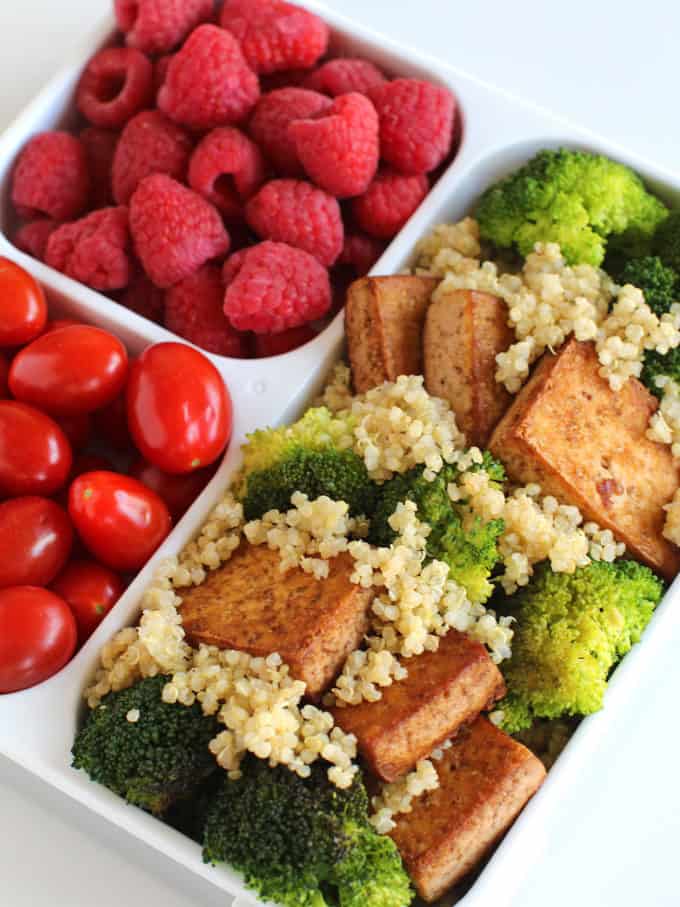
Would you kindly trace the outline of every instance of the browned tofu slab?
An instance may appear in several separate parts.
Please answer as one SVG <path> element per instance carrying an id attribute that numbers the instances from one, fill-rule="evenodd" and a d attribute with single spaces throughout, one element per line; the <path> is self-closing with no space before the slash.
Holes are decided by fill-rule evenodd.
<path id="1" fill-rule="evenodd" d="M 631 553 L 670 580 L 680 570 L 680 551 L 661 535 L 666 516 L 661 507 L 672 499 L 680 479 L 669 448 L 646 438 L 649 420 L 658 403 L 640 382 L 631 378 L 617 394 L 598 373 L 599 365 L 594 345 L 571 339 L 554 355 L 546 353 L 494 432 L 488 448 L 504 463 L 509 477 L 519 483 L 536 482 L 561 501 L 578 506 L 586 520 L 592 520 L 612 531 Z"/>
<path id="2" fill-rule="evenodd" d="M 495 381 L 496 355 L 507 350 L 514 341 L 514 335 L 507 322 L 508 316 L 506 303 L 498 297 L 485 293 L 468 290 L 455 290 L 444 292 L 440 290 L 427 310 L 423 340 L 425 385 L 429 393 L 447 400 L 456 416 L 457 424 L 471 445 L 485 447 L 493 429 L 509 406 L 512 398 L 502 385 Z"/>
<path id="3" fill-rule="evenodd" d="M 349 287 L 345 312 L 345 326 L 354 387 L 359 394 L 386 381 L 393 381 L 400 375 L 422 374 L 422 335 L 426 311 L 432 293 L 438 282 L 435 278 L 412 276 L 390 276 L 360 279 Z"/>
<path id="4" fill-rule="evenodd" d="M 292 569 L 283 574 L 279 571 L 280 555 L 264 546 L 242 544 L 226 564 L 209 574 L 205 582 L 182 593 L 181 618 L 189 642 L 194 645 L 201 643 L 240 650 L 261 657 L 277 651 L 290 668 L 292 676 L 306 682 L 308 696 L 317 696 L 329 686 L 340 671 L 348 655 L 358 647 L 368 627 L 368 609 L 373 593 L 349 582 L 354 562 L 345 553 L 330 561 L 329 578 L 318 580 L 299 569 Z"/>
<path id="5" fill-rule="evenodd" d="M 426 756 L 440 743 L 452 736 L 461 725 L 472 720 L 505 692 L 502 676 L 481 644 L 455 631 L 450 631 L 441 641 L 437 652 L 428 652 L 403 660 L 409 676 L 383 689 L 381 700 L 333 709 L 336 723 L 346 731 L 356 735 L 360 752 L 376 775 L 386 781 L 393 781 L 413 768 L 418 760 Z"/>
<path id="6" fill-rule="evenodd" d="M 479 719 L 461 732 L 440 762 L 435 763 L 441 786 L 416 798 L 411 813 L 395 815 L 396 826 L 390 834 L 397 846 L 419 894 L 426 902 L 434 901 L 470 871 L 506 831 L 529 799 L 541 785 L 546 773 L 542 763 L 526 748 L 483 718 Z"/>

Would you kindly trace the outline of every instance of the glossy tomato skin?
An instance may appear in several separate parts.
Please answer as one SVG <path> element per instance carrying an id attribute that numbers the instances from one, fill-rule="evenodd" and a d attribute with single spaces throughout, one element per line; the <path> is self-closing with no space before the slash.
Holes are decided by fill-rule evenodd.
<path id="1" fill-rule="evenodd" d="M 0 354 L 0 399 L 6 399 L 10 397 L 8 382 L 10 364 L 6 356 Z"/>
<path id="2" fill-rule="evenodd" d="M 73 482 L 69 491 L 69 513 L 73 523 L 85 545 L 98 561 L 115 570 L 132 571 L 139 569 L 148 559 L 168 534 L 171 526 L 171 517 L 162 499 L 155 493 L 133 478 L 111 472 L 100 471 L 83 474 Z"/>
<path id="3" fill-rule="evenodd" d="M 70 554 L 73 542 L 73 532 L 70 520 L 64 509 L 50 499 L 36 496 L 28 496 L 11 499 L 0 504 L 0 589 L 15 585 L 48 585 L 64 566 Z"/>
<path id="4" fill-rule="evenodd" d="M 92 422 L 90 414 L 82 413 L 69 416 L 57 417 L 55 420 L 69 440 L 73 452 L 77 452 L 82 450 L 87 446 L 90 439 Z"/>
<path id="5" fill-rule="evenodd" d="M 0 400 L 0 494 L 7 496 L 34 494 L 51 495 L 65 484 L 72 466 L 72 456 L 71 447 L 65 434 L 54 420 L 36 408 L 16 401 Z"/>
<path id="6" fill-rule="evenodd" d="M 55 415 L 64 416 L 91 412 L 107 405 L 120 393 L 125 383 L 127 372 L 127 352 L 118 338 L 108 332 L 89 325 L 71 325 L 42 335 L 18 353 L 10 366 L 9 387 L 14 398 L 38 407 Z"/>
<path id="7" fill-rule="evenodd" d="M 181 518 L 208 483 L 216 471 L 212 468 L 208 468 L 181 475 L 175 475 L 163 472 L 156 466 L 140 458 L 131 464 L 129 474 L 157 493 L 165 502 L 175 523 Z"/>
<path id="8" fill-rule="evenodd" d="M 172 474 L 188 473 L 212 464 L 223 452 L 230 438 L 232 425 L 232 403 L 223 380 L 214 365 L 199 351 L 180 343 L 161 343 L 147 348 L 131 368 L 126 392 L 128 423 L 133 440 L 143 457 L 163 471 Z"/>
<path id="9" fill-rule="evenodd" d="M 45 334 L 66 327 L 83 324 L 82 322 L 69 318 L 60 318 L 58 319 L 49 319 L 46 324 L 42 334 Z"/>
<path id="10" fill-rule="evenodd" d="M 0 590 L 0 694 L 14 692 L 28 688 L 44 681 L 60 670 L 72 658 L 77 642 L 77 631 L 75 618 L 65 601 L 49 590 L 29 585 L 21 585 Z"/>
<path id="11" fill-rule="evenodd" d="M 43 290 L 34 278 L 22 268 L 5 258 L 0 258 L 0 346 L 16 346 L 28 343 L 37 337 L 43 330 L 47 321 L 47 307 Z"/>
<path id="12" fill-rule="evenodd" d="M 89 637 L 113 607 L 124 591 L 123 581 L 117 573 L 94 561 L 86 560 L 77 560 L 69 562 L 51 585 L 51 590 L 65 600 L 74 614 L 78 631 L 78 644 L 82 645 Z"/>

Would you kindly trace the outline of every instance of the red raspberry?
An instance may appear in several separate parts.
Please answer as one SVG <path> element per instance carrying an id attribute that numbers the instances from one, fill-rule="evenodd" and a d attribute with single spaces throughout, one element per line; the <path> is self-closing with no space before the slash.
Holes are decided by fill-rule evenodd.
<path id="1" fill-rule="evenodd" d="M 259 97 L 259 86 L 257 77 L 247 65 L 237 41 L 230 33 L 212 25 L 202 25 L 197 28 L 170 62 L 165 81 L 158 94 L 158 107 L 172 119 L 193 129 L 206 130 L 241 121 L 247 116 Z"/>
<path id="2" fill-rule="evenodd" d="M 254 342 L 254 352 L 256 357 L 261 358 L 284 354 L 298 348 L 316 337 L 316 332 L 307 324 L 278 333 L 257 335 Z"/>
<path id="3" fill-rule="evenodd" d="M 237 219 L 241 216 L 243 204 L 261 185 L 265 178 L 265 161 L 258 147 L 238 129 L 231 127 L 223 127 L 208 134 L 198 145 L 191 158 L 188 177 L 189 185 L 211 202 L 228 218 Z"/>
<path id="4" fill-rule="evenodd" d="M 249 132 L 279 172 L 284 175 L 304 177 L 304 169 L 298 157 L 294 140 L 289 134 L 289 126 L 294 120 L 312 118 L 331 107 L 331 101 L 322 94 L 293 87 L 277 89 L 262 97 L 256 106 L 249 124 Z"/>
<path id="5" fill-rule="evenodd" d="M 367 94 L 374 88 L 387 81 L 383 73 L 371 62 L 363 59 L 351 58 L 338 58 L 324 63 L 316 70 L 308 75 L 301 84 L 304 88 L 317 91 L 335 97 L 344 94 L 353 92 Z"/>
<path id="6" fill-rule="evenodd" d="M 184 130 L 158 111 L 142 111 L 128 123 L 120 137 L 113 164 L 113 193 L 118 204 L 128 204 L 141 180 L 154 173 L 163 173 L 181 182 L 185 180 L 189 161 L 193 147 L 192 139 Z"/>
<path id="7" fill-rule="evenodd" d="M 403 173 L 414 174 L 429 172 L 438 166 L 450 151 L 452 144 L 456 102 L 451 92 L 444 87 L 425 81 L 413 79 L 397 79 L 373 88 L 370 95 L 378 113 L 380 122 L 381 155 L 384 160 Z"/>
<path id="8" fill-rule="evenodd" d="M 89 126 L 80 132 L 79 137 L 85 149 L 91 178 L 91 207 L 96 208 L 106 207 L 113 204 L 112 181 L 112 168 L 114 155 L 120 134 L 100 127 Z"/>
<path id="9" fill-rule="evenodd" d="M 322 264 L 328 267 L 334 263 L 342 250 L 344 230 L 339 203 L 335 198 L 307 182 L 285 179 L 269 181 L 246 205 L 246 221 L 261 238 L 286 243 L 314 255 Z"/>
<path id="10" fill-rule="evenodd" d="M 159 324 L 163 322 L 164 304 L 164 292 L 155 286 L 144 273 L 138 265 L 136 270 L 128 286 L 118 300 L 122 305 L 139 315 Z"/>
<path id="11" fill-rule="evenodd" d="M 331 194 L 341 198 L 358 195 L 366 191 L 376 173 L 379 157 L 378 117 L 370 100 L 359 93 L 351 93 L 335 99 L 328 110 L 317 119 L 301 119 L 293 122 L 289 127 L 289 134 L 294 140 L 298 156 L 311 180 Z"/>
<path id="12" fill-rule="evenodd" d="M 165 81 L 170 63 L 174 55 L 168 54 L 159 58 L 154 65 L 154 94 L 156 97 Z"/>
<path id="13" fill-rule="evenodd" d="M 224 263 L 222 273 L 223 282 L 226 288 L 235 279 L 244 263 L 246 255 L 249 250 L 248 248 L 244 248 L 230 255 Z"/>
<path id="14" fill-rule="evenodd" d="M 138 112 L 151 104 L 153 97 L 153 67 L 149 59 L 139 51 L 131 48 L 106 48 L 97 53 L 86 66 L 76 90 L 76 103 L 79 110 L 88 121 L 95 125 L 110 128 L 119 128 Z"/>
<path id="15" fill-rule="evenodd" d="M 130 205 L 130 225 L 136 251 L 147 274 L 156 286 L 165 289 L 195 272 L 208 260 L 224 255 L 229 250 L 229 238 L 217 210 L 200 196 L 164 174 L 154 174 L 142 180 L 132 198 Z"/>
<path id="16" fill-rule="evenodd" d="M 15 233 L 13 243 L 17 248 L 39 260 L 44 260 L 48 240 L 51 234 L 59 227 L 58 223 L 48 218 L 42 218 L 22 225 Z"/>
<path id="17" fill-rule="evenodd" d="M 251 330 L 258 334 L 277 333 L 306 323 L 322 316 L 328 311 L 331 303 L 331 292 L 327 270 L 311 254 L 282 243 L 266 241 L 238 253 L 238 265 L 228 261 L 222 276 L 229 282 L 224 299 L 224 311 L 231 324 L 239 330 Z"/>
<path id="18" fill-rule="evenodd" d="M 220 267 L 213 265 L 205 265 L 200 270 L 181 281 L 166 292 L 165 301 L 165 327 L 210 353 L 244 359 L 248 354 L 247 338 L 232 327 L 223 312 L 224 292 Z"/>
<path id="19" fill-rule="evenodd" d="M 396 235 L 415 211 L 428 193 L 429 185 L 426 175 L 408 176 L 388 170 L 380 172 L 367 191 L 363 195 L 352 200 L 352 211 L 357 223 L 366 233 L 379 238 L 390 239 Z"/>
<path id="20" fill-rule="evenodd" d="M 385 243 L 373 237 L 359 233 L 346 235 L 343 248 L 338 263 L 350 266 L 355 270 L 357 277 L 363 276 L 369 272 L 375 263 L 382 255 L 386 247 Z"/>
<path id="21" fill-rule="evenodd" d="M 49 266 L 97 290 L 108 291 L 120 289 L 126 286 L 130 279 L 131 267 L 129 245 L 128 212 L 126 207 L 111 207 L 98 210 L 77 221 L 61 225 L 49 238 L 45 260 Z"/>
<path id="22" fill-rule="evenodd" d="M 238 40 L 248 64 L 255 72 L 264 74 L 284 70 L 312 67 L 325 52 L 328 44 L 329 30 L 325 22 L 313 13 L 283 0 L 227 0 L 223 7 L 220 20 L 222 27 L 229 30 Z"/>
<path id="23" fill-rule="evenodd" d="M 14 171 L 12 189 L 12 202 L 21 216 L 29 220 L 38 215 L 46 215 L 55 220 L 68 220 L 78 216 L 86 209 L 90 188 L 90 176 L 85 148 L 77 138 L 65 132 L 54 131 L 42 133 L 31 138 L 20 153 Z"/>
<path id="24" fill-rule="evenodd" d="M 149 54 L 162 54 L 170 51 L 182 42 L 189 33 L 199 24 L 211 18 L 213 9 L 213 0 L 115 0 L 114 5 L 116 18 L 120 29 L 125 33 L 127 45 Z"/>

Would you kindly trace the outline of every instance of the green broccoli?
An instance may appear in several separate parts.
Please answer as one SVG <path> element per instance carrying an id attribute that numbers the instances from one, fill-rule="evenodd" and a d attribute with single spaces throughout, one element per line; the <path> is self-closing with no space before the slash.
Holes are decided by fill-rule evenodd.
<path id="1" fill-rule="evenodd" d="M 192 795 L 217 766 L 208 748 L 209 742 L 220 731 L 216 718 L 204 716 L 198 703 L 188 707 L 162 702 L 162 689 L 170 677 L 161 675 L 142 680 L 126 690 L 109 693 L 96 708 L 89 712 L 84 725 L 77 735 L 72 748 L 73 766 L 86 771 L 92 779 L 104 785 L 130 802 L 156 815 L 161 815 L 177 800 Z M 128 720 L 129 712 L 139 712 L 137 721 Z"/>
<path id="2" fill-rule="evenodd" d="M 552 718 L 593 713 L 601 708 L 608 676 L 613 666 L 639 639 L 663 593 L 663 584 L 648 568 L 633 561 L 622 560 L 612 563 L 594 562 L 569 574 L 553 573 L 547 564 L 540 564 L 528 585 L 506 600 L 506 612 L 516 617 L 511 659 L 502 666 L 509 694 L 496 706 L 504 712 L 502 727 L 511 734 L 531 726 L 535 717 Z"/>
<path id="3" fill-rule="evenodd" d="M 277 901 L 285 907 L 324 907 L 338 903 L 344 907 L 407 907 L 413 896 L 409 881 L 394 843 L 388 838 L 380 837 L 368 823 L 368 797 L 363 783 L 358 777 L 349 789 L 341 790 L 332 785 L 323 766 L 318 763 L 312 765 L 310 778 L 304 780 L 283 766 L 271 768 L 264 761 L 248 756 L 241 765 L 242 777 L 234 782 L 226 778 L 208 811 L 204 839 L 204 860 L 211 863 L 227 862 L 243 873 L 247 884 L 263 899 Z"/>
<path id="4" fill-rule="evenodd" d="M 665 266 L 659 257 L 653 256 L 646 256 L 641 258 L 629 259 L 621 270 L 618 282 L 622 284 L 631 284 L 643 291 L 645 300 L 654 313 L 659 316 L 670 311 L 672 304 L 678 300 L 678 275 L 673 269 Z"/>
<path id="5" fill-rule="evenodd" d="M 450 567 L 450 577 L 464 587 L 472 602 L 485 602 L 493 592 L 493 585 L 489 580 L 492 570 L 499 560 L 497 541 L 504 528 L 502 519 L 484 523 L 477 517 L 469 524 L 463 525 L 463 516 L 458 506 L 451 501 L 446 488 L 459 477 L 457 468 L 446 465 L 432 482 L 423 477 L 423 467 L 416 467 L 391 479 L 382 486 L 372 521 L 370 540 L 373 544 L 385 546 L 390 545 L 396 536 L 388 522 L 398 503 L 410 500 L 418 505 L 418 518 L 432 527 L 427 542 L 427 554 L 430 558 L 444 561 Z M 483 463 L 478 467 L 487 471 L 494 484 L 502 483 L 505 477 L 503 467 L 486 452 Z"/>
<path id="6" fill-rule="evenodd" d="M 487 190 L 480 199 L 476 211 L 481 237 L 501 247 L 516 246 L 522 255 L 529 255 L 537 241 L 559 243 L 566 260 L 571 263 L 586 263 L 597 266 L 603 262 L 607 237 L 612 237 L 614 244 L 631 254 L 645 254 L 653 233 L 667 215 L 667 210 L 661 201 L 647 192 L 639 176 L 625 166 L 600 155 L 562 149 L 541 151 L 524 166 Z"/>
<path id="7" fill-rule="evenodd" d="M 680 275 L 680 211 L 673 211 L 659 227 L 653 239 L 653 252 L 660 257 L 664 264 L 673 269 Z"/>

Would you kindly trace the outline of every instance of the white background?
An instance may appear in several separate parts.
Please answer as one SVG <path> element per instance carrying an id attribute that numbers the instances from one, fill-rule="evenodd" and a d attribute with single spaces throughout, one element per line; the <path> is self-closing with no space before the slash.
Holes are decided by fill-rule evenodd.
<path id="1" fill-rule="evenodd" d="M 679 171 L 678 67 L 680 58 L 680 5 L 662 0 L 633 4 L 625 0 L 572 0 L 568 3 L 492 0 L 473 0 L 463 5 L 450 0 L 328 0 L 370 26 L 566 116 L 673 170 Z M 680 726 L 678 722 L 680 623 L 676 620 L 657 675 L 667 679 L 661 686 L 642 681 L 630 704 L 626 746 L 602 754 L 595 778 L 582 778 L 592 791 L 579 826 L 565 825 L 564 834 L 547 842 L 547 855 L 512 900 L 513 907 L 574 907 L 630 907 L 641 904 L 663 907 L 680 904 L 676 870 L 680 837 L 680 792 L 677 781 Z M 228 907 L 226 896 L 0 759 L 0 907 L 218 907 Z M 108 11 L 108 0 L 0 0 L 0 129 L 5 125 L 68 57 L 73 44 Z"/>

